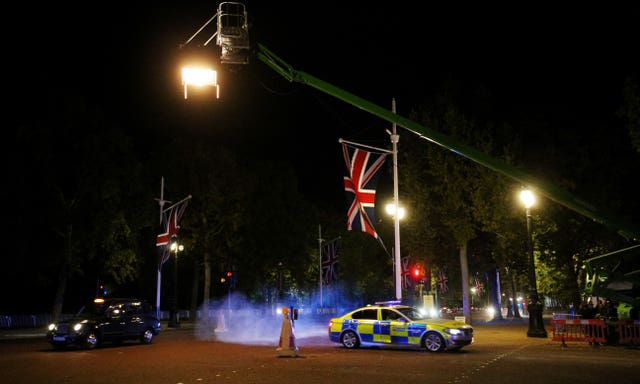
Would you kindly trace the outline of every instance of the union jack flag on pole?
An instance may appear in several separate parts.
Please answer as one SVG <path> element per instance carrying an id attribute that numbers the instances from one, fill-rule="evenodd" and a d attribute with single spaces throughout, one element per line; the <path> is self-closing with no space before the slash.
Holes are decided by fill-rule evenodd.
<path id="1" fill-rule="evenodd" d="M 347 194 L 348 210 L 348 230 L 360 230 L 367 233 L 382 242 L 374 228 L 373 224 L 375 217 L 374 213 L 376 189 L 378 177 L 387 153 L 377 153 L 371 152 L 348 145 L 342 142 L 343 151 L 347 172 L 344 178 L 344 187 Z"/>
<path id="2" fill-rule="evenodd" d="M 157 237 L 156 246 L 158 247 L 160 255 L 160 260 L 158 268 L 161 269 L 162 265 L 170 258 L 170 242 L 173 237 L 177 237 L 180 227 L 179 222 L 186 208 L 188 202 L 191 196 L 188 197 L 166 209 L 167 210 L 162 211 L 162 231 Z"/>
<path id="3" fill-rule="evenodd" d="M 444 271 L 440 270 L 438 276 L 438 283 L 441 293 L 445 294 L 448 290 L 448 287 L 447 282 L 448 284 L 448 279 Z"/>
<path id="4" fill-rule="evenodd" d="M 326 285 L 338 279 L 337 273 L 338 253 L 338 243 L 339 237 L 333 240 L 328 242 L 324 242 L 322 246 L 322 260 L 323 280 Z"/>
<path id="5" fill-rule="evenodd" d="M 409 268 L 410 256 L 405 256 L 407 257 L 402 258 L 402 274 L 401 272 L 402 280 L 402 285 L 403 289 L 408 289 L 412 284 L 410 266 Z"/>
<path id="6" fill-rule="evenodd" d="M 477 293 L 478 294 L 480 294 L 481 293 L 483 289 L 483 285 L 481 281 L 476 277 L 474 277 L 474 281 Z"/>

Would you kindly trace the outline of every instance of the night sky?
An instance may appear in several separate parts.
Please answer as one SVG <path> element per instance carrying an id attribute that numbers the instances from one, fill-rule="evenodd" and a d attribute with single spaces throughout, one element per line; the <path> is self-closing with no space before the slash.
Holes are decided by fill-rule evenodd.
<path id="1" fill-rule="evenodd" d="M 253 45 L 260 42 L 294 67 L 383 107 L 391 107 L 392 98 L 396 99 L 398 114 L 405 116 L 435 93 L 444 78 L 455 77 L 492 94 L 505 116 L 522 109 L 533 115 L 546 112 L 561 121 L 576 116 L 592 121 L 609 120 L 620 104 L 623 79 L 639 69 L 636 51 L 638 10 L 599 6 L 568 9 L 538 4 L 525 7 L 419 5 L 414 3 L 332 2 L 290 2 L 274 6 L 270 1 L 246 2 Z M 161 132 L 215 137 L 218 141 L 240 149 L 295 162 L 304 193 L 313 198 L 329 197 L 342 200 L 342 162 L 338 137 L 381 147 L 389 146 L 388 123 L 310 87 L 287 81 L 255 58 L 248 66 L 229 66 L 221 72 L 221 99 L 184 99 L 178 76 L 179 47 L 217 12 L 216 1 L 161 4 L 146 2 L 139 4 L 112 3 L 71 6 L 57 4 L 34 7 L 18 6 L 13 26 L 7 32 L 9 69 L 6 90 L 12 124 L 41 113 L 45 100 L 72 93 L 105 110 L 108 119 L 132 129 L 140 142 Z M 202 44 L 215 30 L 207 27 L 191 45 Z M 579 135 L 589 135 L 587 126 Z M 539 135 L 554 135 L 554 129 Z"/>

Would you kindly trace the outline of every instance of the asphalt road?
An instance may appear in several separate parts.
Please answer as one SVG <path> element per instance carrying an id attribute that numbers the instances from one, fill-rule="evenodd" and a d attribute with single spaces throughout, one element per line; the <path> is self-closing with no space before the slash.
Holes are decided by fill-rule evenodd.
<path id="1" fill-rule="evenodd" d="M 240 384 L 257 383 L 395 383 L 500 383 L 504 382 L 527 383 L 592 383 L 613 382 L 617 384 L 638 383 L 640 375 L 640 349 L 621 346 L 590 346 L 585 343 L 567 343 L 566 347 L 550 338 L 530 338 L 526 336 L 527 320 L 515 320 L 475 325 L 475 343 L 458 352 L 432 353 L 421 350 L 364 348 L 357 350 L 347 350 L 328 341 L 325 328 L 319 324 L 308 328 L 300 321 L 296 323 L 296 342 L 299 348 L 298 357 L 286 357 L 276 349 L 280 329 L 268 330 L 252 340 L 228 339 L 224 333 L 211 333 L 193 324 L 184 323 L 179 329 L 165 329 L 149 346 L 130 341 L 119 346 L 105 346 L 91 351 L 79 350 L 56 351 L 49 346 L 41 335 L 0 340 L 0 363 L 1 381 L 8 384 L 19 383 L 211 383 L 232 382 Z"/>

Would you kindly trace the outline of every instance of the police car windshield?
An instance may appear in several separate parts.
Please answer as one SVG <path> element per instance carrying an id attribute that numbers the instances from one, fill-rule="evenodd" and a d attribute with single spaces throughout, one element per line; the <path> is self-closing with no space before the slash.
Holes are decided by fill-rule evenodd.
<path id="1" fill-rule="evenodd" d="M 411 307 L 396 307 L 398 308 L 394 308 L 412 321 L 418 320 L 422 320 L 426 319 L 426 316 L 415 308 Z"/>

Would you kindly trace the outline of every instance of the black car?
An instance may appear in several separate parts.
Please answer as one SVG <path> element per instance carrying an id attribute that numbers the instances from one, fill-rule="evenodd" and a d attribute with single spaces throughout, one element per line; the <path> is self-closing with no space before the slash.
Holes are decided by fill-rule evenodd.
<path id="1" fill-rule="evenodd" d="M 50 324 L 46 335 L 47 341 L 55 347 L 61 349 L 70 346 L 74 346 L 86 349 L 91 349 L 105 342 L 120 343 L 126 340 L 138 340 L 145 345 L 151 343 L 154 337 L 160 333 L 161 327 L 156 312 L 151 304 L 143 300 L 128 298 L 100 298 L 81 308 L 79 312 L 69 319 Z"/>

